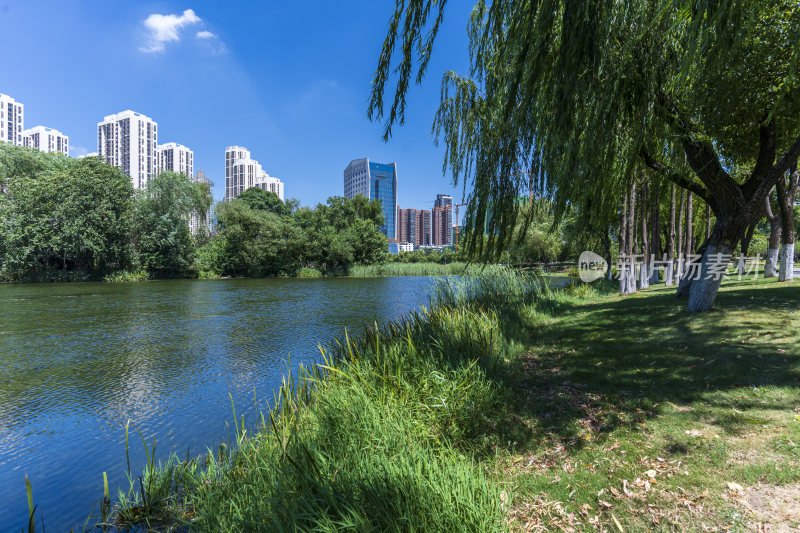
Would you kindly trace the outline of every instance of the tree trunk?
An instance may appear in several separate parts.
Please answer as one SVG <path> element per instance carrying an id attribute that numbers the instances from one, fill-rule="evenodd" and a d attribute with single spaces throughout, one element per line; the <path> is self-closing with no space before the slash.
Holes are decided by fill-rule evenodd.
<path id="1" fill-rule="evenodd" d="M 628 273 L 626 256 L 627 252 L 627 240 L 628 234 L 627 230 L 628 210 L 628 195 L 627 192 L 623 195 L 623 202 L 620 219 L 619 246 L 619 258 L 618 273 L 621 293 L 626 295 L 628 290 L 627 273 Z"/>
<path id="2" fill-rule="evenodd" d="M 705 238 L 707 241 L 710 237 L 711 231 L 711 213 L 709 205 L 706 202 L 705 207 L 706 220 L 705 233 Z"/>
<path id="3" fill-rule="evenodd" d="M 701 266 L 699 279 L 694 279 L 690 283 L 688 310 L 691 312 L 710 310 L 712 307 L 722 281 L 722 277 L 710 277 L 708 273 L 712 258 L 716 254 L 730 254 L 733 248 L 728 245 L 720 244 L 711 244 L 710 241 L 703 255 Z M 712 235 L 710 240 L 715 240 Z"/>
<path id="4" fill-rule="evenodd" d="M 651 240 L 650 253 L 651 267 L 649 284 L 657 284 L 660 278 L 659 273 L 659 269 L 655 260 L 662 256 L 661 239 L 659 230 L 660 224 L 660 189 L 659 184 L 654 183 L 651 189 L 651 198 L 650 202 L 651 216 L 651 223 L 650 230 Z"/>
<path id="5" fill-rule="evenodd" d="M 777 248 L 769 248 L 767 252 L 767 256 L 765 262 L 764 277 L 767 278 L 777 277 L 778 273 L 779 254 L 780 248 L 776 247 Z M 780 239 L 780 234 L 778 234 L 778 239 Z M 778 227 L 779 232 L 781 227 Z M 779 242 L 777 246 L 780 246 Z"/>
<path id="6" fill-rule="evenodd" d="M 687 191 L 685 231 L 683 235 L 683 265 L 682 280 L 688 276 L 692 277 L 696 276 L 698 266 L 697 261 L 694 261 L 692 245 L 693 243 L 693 195 L 691 191 Z M 687 293 L 691 285 L 691 279 L 686 283 L 680 283 L 677 296 L 682 296 Z M 679 289 L 684 288 L 683 292 Z"/>
<path id="7" fill-rule="evenodd" d="M 710 268 L 720 260 L 730 256 L 738 243 L 745 225 L 756 216 L 744 208 L 741 213 L 730 207 L 717 213 L 717 220 L 712 230 L 710 238 L 697 252 L 702 255 L 699 271 L 696 276 L 685 276 L 686 284 L 682 281 L 681 286 L 689 296 L 688 311 L 693 312 L 711 310 L 722 280 L 720 269 L 713 273 Z"/>
<path id="8" fill-rule="evenodd" d="M 677 241 L 677 255 L 675 273 L 675 283 L 678 284 L 682 278 L 684 263 L 683 249 L 684 219 L 685 201 L 684 199 L 685 191 L 681 189 L 678 226 Z"/>
<path id="9" fill-rule="evenodd" d="M 777 180 L 778 201 L 779 201 L 782 231 L 780 259 L 779 282 L 790 281 L 794 278 L 794 203 L 800 178 L 800 171 L 797 170 L 797 162 L 795 162 L 789 174 L 789 182 L 787 187 L 787 180 L 782 176 Z"/>
<path id="10" fill-rule="evenodd" d="M 741 255 L 738 259 L 737 272 L 739 276 L 743 276 L 746 271 L 746 261 L 749 254 L 749 247 L 757 225 L 760 218 L 757 220 L 753 221 L 745 231 L 742 237 L 740 249 L 741 249 Z"/>
<path id="11" fill-rule="evenodd" d="M 770 236 L 765 264 L 764 277 L 767 278 L 777 277 L 778 273 L 778 260 L 782 234 L 781 217 L 772 213 L 771 201 L 772 191 L 771 191 L 764 200 L 764 209 L 767 219 L 770 224 Z"/>
<path id="12" fill-rule="evenodd" d="M 640 274 L 639 278 L 640 288 L 644 289 L 649 287 L 650 273 L 651 264 L 650 259 L 650 246 L 647 221 L 648 217 L 647 209 L 649 205 L 649 199 L 650 185 L 646 182 L 643 187 L 640 200 L 641 236 L 641 243 L 642 263 L 640 269 Z"/>
<path id="13" fill-rule="evenodd" d="M 667 262 L 665 274 L 665 286 L 673 286 L 674 276 L 675 248 L 675 235 L 676 195 L 676 185 L 672 183 L 671 188 L 670 213 L 669 232 L 669 237 L 667 240 Z"/>
<path id="14" fill-rule="evenodd" d="M 687 262 L 692 254 L 693 232 L 693 193 L 688 191 L 686 223 L 686 232 L 684 240 L 685 250 L 684 254 Z"/>
<path id="15" fill-rule="evenodd" d="M 635 264 L 633 253 L 634 249 L 635 227 L 636 191 L 636 182 L 631 185 L 630 197 L 627 216 L 628 216 L 626 224 L 627 229 L 626 246 L 626 288 L 623 294 L 629 294 L 636 291 Z"/>
<path id="16" fill-rule="evenodd" d="M 634 283 L 637 289 L 640 288 L 641 262 L 636 260 L 641 258 L 640 224 L 642 204 L 641 197 L 641 191 L 639 191 L 639 196 L 636 201 L 636 208 L 634 211 L 633 242 Z"/>
<path id="17" fill-rule="evenodd" d="M 688 296 L 692 283 L 697 274 L 696 267 L 696 263 L 692 261 L 692 217 L 693 213 L 692 204 L 692 193 L 688 190 L 686 193 L 685 212 L 684 209 L 684 201 L 681 202 L 681 227 L 679 237 L 679 249 L 682 255 L 680 279 L 678 284 L 677 297 Z"/>
<path id="18" fill-rule="evenodd" d="M 794 242 L 790 243 L 782 243 L 780 255 L 780 262 L 779 281 L 781 282 L 794 280 Z"/>

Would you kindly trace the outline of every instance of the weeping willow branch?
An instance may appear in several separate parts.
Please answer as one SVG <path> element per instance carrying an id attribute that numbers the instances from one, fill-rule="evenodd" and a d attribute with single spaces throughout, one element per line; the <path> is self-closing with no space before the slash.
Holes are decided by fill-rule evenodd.
<path id="1" fill-rule="evenodd" d="M 697 0 L 477 0 L 468 23 L 470 66 L 467 76 L 449 72 L 442 77 L 441 101 L 432 128 L 435 140 L 445 147 L 443 170 L 468 193 L 467 235 L 470 250 L 485 258 L 501 252 L 513 230 L 522 200 L 532 193 L 551 202 L 557 220 L 572 208 L 601 217 L 611 214 L 637 171 L 644 165 L 698 195 L 718 211 L 724 203 L 730 213 L 719 220 L 732 221 L 746 204 L 746 215 L 777 169 L 769 163 L 780 153 L 793 153 L 792 141 L 800 132 L 800 81 L 793 74 L 800 63 L 800 8 L 794 0 L 705 2 Z M 384 138 L 390 137 L 392 125 L 404 122 L 407 92 L 416 65 L 415 83 L 422 81 L 443 16 L 445 2 L 434 0 L 397 0 L 374 78 L 368 116 L 385 121 Z M 742 187 L 730 174 L 753 167 L 759 179 Z M 391 73 L 398 78 L 391 106 L 384 116 L 384 96 Z M 688 162 L 696 177 L 673 170 Z"/>

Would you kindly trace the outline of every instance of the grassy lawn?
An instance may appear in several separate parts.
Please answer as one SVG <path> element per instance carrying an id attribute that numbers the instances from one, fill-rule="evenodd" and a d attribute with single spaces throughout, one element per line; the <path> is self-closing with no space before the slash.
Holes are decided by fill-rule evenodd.
<path id="1" fill-rule="evenodd" d="M 800 282 L 778 284 L 775 280 L 725 282 L 713 312 L 689 315 L 671 289 L 659 287 L 622 298 L 612 284 L 576 285 L 554 293 L 533 278 L 496 269 L 472 278 L 442 278 L 433 296 L 434 308 L 377 331 L 367 331 L 324 348 L 325 365 L 303 372 L 297 387 L 291 378 L 278 395 L 281 408 L 266 414 L 257 428 L 236 422 L 237 446 L 203 457 L 149 467 L 140 478 L 134 475 L 114 514 L 117 526 L 162 530 L 235 531 L 271 530 L 302 531 L 705 531 L 792 530 L 800 517 Z"/>
<path id="2" fill-rule="evenodd" d="M 681 530 L 747 530 L 762 523 L 795 528 L 800 521 L 800 317 L 800 283 L 778 284 L 775 280 L 725 282 L 714 311 L 694 316 L 684 312 L 685 301 L 674 298 L 674 289 L 654 288 L 626 298 L 614 295 L 561 301 L 551 315 L 537 314 L 533 325 L 513 332 L 528 349 L 513 362 L 519 367 L 506 387 L 517 391 L 518 399 L 501 424 L 507 425 L 506 445 L 497 446 L 496 460 L 487 464 L 503 487 L 511 528 L 519 530 L 591 530 L 603 528 L 610 531 Z"/>

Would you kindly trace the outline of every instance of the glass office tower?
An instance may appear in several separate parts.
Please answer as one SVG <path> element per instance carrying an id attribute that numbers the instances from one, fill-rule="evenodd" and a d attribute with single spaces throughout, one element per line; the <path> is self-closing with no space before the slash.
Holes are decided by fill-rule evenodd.
<path id="1" fill-rule="evenodd" d="M 395 241 L 397 237 L 396 215 L 397 211 L 397 168 L 396 163 L 386 164 L 371 162 L 366 158 L 351 161 L 344 172 L 344 195 L 350 199 L 360 193 L 369 199 L 381 199 L 385 223 L 380 229 L 391 241 Z"/>

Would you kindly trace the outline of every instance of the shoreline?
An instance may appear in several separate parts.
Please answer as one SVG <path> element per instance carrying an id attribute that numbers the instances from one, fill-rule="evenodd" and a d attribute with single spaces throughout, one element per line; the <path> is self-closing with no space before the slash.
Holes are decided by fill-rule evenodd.
<path id="1" fill-rule="evenodd" d="M 303 269 L 293 276 L 282 276 L 260 277 L 201 275 L 194 277 L 150 278 L 145 272 L 117 272 L 94 278 L 90 276 L 78 273 L 71 273 L 60 278 L 52 278 L 32 281 L 14 280 L 6 280 L 0 281 L 0 285 L 6 284 L 13 285 L 61 283 L 120 283 L 150 281 L 201 280 L 254 279 L 310 279 L 333 278 L 357 278 L 427 276 L 433 277 L 440 275 L 461 275 L 467 271 L 473 272 L 499 267 L 493 264 L 488 265 L 468 264 L 464 262 L 456 262 L 443 264 L 434 262 L 404 263 L 397 262 L 388 262 L 383 264 L 369 265 L 354 265 L 347 274 L 323 274 L 315 269 Z M 312 275 L 307 271 L 317 272 Z M 79 277 L 83 279 L 66 279 Z"/>

